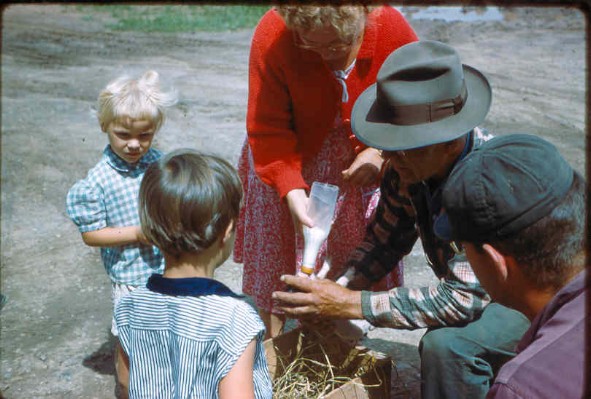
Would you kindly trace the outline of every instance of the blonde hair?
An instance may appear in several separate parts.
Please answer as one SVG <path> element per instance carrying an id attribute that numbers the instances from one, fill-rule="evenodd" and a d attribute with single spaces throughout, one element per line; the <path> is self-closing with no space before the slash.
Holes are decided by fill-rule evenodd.
<path id="1" fill-rule="evenodd" d="M 102 130 L 106 132 L 110 123 L 128 118 L 133 119 L 145 119 L 153 121 L 155 131 L 159 130 L 165 118 L 164 109 L 175 104 L 177 100 L 176 93 L 172 91 L 167 93 L 161 91 L 159 75 L 156 71 L 150 70 L 141 75 L 138 79 L 133 79 L 127 76 L 120 77 L 110 82 L 100 93 L 98 97 L 97 116 Z"/>
<path id="2" fill-rule="evenodd" d="M 288 29 L 316 30 L 330 25 L 337 31 L 340 39 L 344 41 L 351 41 L 359 31 L 361 24 L 361 30 L 365 24 L 369 10 L 367 6 L 361 5 L 345 5 L 341 6 L 329 5 L 277 5 L 276 9 L 285 22 Z"/>

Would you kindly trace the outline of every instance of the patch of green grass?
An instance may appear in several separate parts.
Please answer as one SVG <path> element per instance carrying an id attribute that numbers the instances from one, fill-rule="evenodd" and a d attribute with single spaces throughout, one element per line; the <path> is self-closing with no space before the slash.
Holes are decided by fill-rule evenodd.
<path id="1" fill-rule="evenodd" d="M 104 13 L 109 15 L 112 22 L 107 23 L 105 27 L 109 29 L 123 31 L 160 32 L 228 31 L 242 29 L 254 28 L 261 17 L 270 7 L 270 5 L 185 5 L 177 5 L 81 5 L 76 7 L 78 11 L 87 14 L 86 19 L 96 13 Z"/>

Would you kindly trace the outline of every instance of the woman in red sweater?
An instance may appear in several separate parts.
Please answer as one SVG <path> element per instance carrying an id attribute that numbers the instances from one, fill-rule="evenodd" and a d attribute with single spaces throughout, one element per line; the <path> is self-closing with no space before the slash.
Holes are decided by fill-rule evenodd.
<path id="1" fill-rule="evenodd" d="M 279 278 L 283 274 L 294 274 L 301 261 L 302 225 L 313 225 L 306 213 L 307 191 L 314 180 L 339 186 L 340 191 L 333 228 L 319 259 L 326 257 L 331 265 L 331 274 L 338 274 L 350 253 L 362 240 L 367 222 L 379 195 L 378 178 L 383 160 L 377 150 L 366 147 L 355 138 L 350 129 L 350 116 L 353 105 L 359 94 L 376 80 L 376 75 L 385 58 L 398 47 L 417 40 L 416 34 L 401 14 L 387 5 L 371 9 L 360 5 L 338 6 L 307 6 L 276 6 L 264 15 L 254 32 L 249 61 L 249 92 L 247 116 L 247 139 L 240 158 L 239 167 L 245 191 L 245 202 L 238 225 L 234 260 L 244 264 L 243 292 L 252 296 L 267 327 L 267 337 L 277 335 L 283 327 L 284 317 L 273 309 L 272 292 L 283 288 Z M 387 285 L 394 286 L 402 284 L 401 267 L 396 267 Z"/>

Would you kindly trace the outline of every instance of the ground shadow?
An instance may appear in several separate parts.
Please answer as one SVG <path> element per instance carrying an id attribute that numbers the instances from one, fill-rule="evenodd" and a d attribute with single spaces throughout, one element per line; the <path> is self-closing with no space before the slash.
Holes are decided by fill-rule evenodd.
<path id="1" fill-rule="evenodd" d="M 96 351 L 84 359 L 82 363 L 84 366 L 102 375 L 111 375 L 115 376 L 114 357 L 114 351 L 116 343 L 116 338 L 111 334 L 109 334 L 109 340 L 101 345 Z"/>
<path id="2" fill-rule="evenodd" d="M 114 398 L 119 399 L 124 399 L 128 398 L 128 394 L 122 390 L 121 386 L 118 382 L 114 362 L 114 355 L 115 347 L 117 343 L 117 339 L 111 334 L 109 329 L 108 341 L 104 343 L 93 353 L 82 361 L 82 365 L 102 375 L 110 375 L 113 377 L 114 385 Z"/>

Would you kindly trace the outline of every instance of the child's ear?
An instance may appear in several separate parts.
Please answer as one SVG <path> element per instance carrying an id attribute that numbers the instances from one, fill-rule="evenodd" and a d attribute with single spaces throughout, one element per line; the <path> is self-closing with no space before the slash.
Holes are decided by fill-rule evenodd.
<path id="1" fill-rule="evenodd" d="M 222 242 L 224 244 L 229 240 L 232 238 L 234 230 L 235 225 L 234 221 L 231 221 L 228 225 L 226 229 L 223 237 Z"/>

